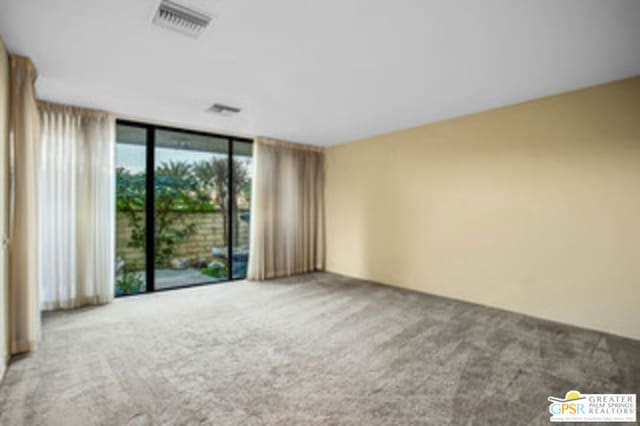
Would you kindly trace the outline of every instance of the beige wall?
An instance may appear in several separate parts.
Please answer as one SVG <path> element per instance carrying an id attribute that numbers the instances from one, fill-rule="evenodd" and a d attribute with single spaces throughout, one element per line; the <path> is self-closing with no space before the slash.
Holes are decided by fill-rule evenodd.
<path id="1" fill-rule="evenodd" d="M 2 39 L 0 39 L 0 239 L 8 232 L 8 168 L 8 125 L 9 118 L 8 114 L 9 108 L 9 69 L 8 54 Z M 0 240 L 0 378 L 2 377 L 5 367 L 8 354 L 8 253 Z"/>
<path id="2" fill-rule="evenodd" d="M 326 196 L 328 269 L 335 272 L 491 306 L 640 339 L 640 77 L 630 79 L 328 148 Z"/>

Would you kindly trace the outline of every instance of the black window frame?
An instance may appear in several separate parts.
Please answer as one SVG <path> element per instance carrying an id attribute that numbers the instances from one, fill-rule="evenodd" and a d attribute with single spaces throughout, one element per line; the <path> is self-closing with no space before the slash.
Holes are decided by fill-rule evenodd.
<path id="1" fill-rule="evenodd" d="M 227 249 L 228 263 L 227 268 L 228 272 L 227 279 L 202 282 L 159 289 L 155 288 L 155 227 L 155 201 L 154 192 L 155 170 L 155 137 L 157 129 L 188 134 L 225 139 L 228 145 L 227 155 L 228 171 L 228 184 L 229 200 L 233 200 L 234 195 L 233 174 L 233 166 L 234 144 L 237 142 L 253 144 L 253 139 L 216 133 L 136 121 L 117 118 L 115 126 L 121 125 L 145 129 L 146 144 L 145 145 L 146 165 L 145 196 L 145 292 L 122 294 L 116 297 L 124 297 L 164 291 L 169 291 L 214 284 L 222 284 L 246 279 L 247 277 L 233 278 L 233 203 L 229 202 L 227 206 Z"/>

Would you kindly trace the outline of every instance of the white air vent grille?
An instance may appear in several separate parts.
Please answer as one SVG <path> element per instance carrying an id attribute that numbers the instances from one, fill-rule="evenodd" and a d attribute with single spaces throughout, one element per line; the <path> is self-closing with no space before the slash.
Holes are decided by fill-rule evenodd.
<path id="1" fill-rule="evenodd" d="M 153 17 L 153 23 L 160 26 L 176 31 L 194 38 L 199 37 L 212 22 L 213 17 L 186 7 L 169 0 L 162 0 Z"/>
<path id="2" fill-rule="evenodd" d="M 223 116 L 231 116 L 240 112 L 241 112 L 241 108 L 239 108 L 217 103 L 208 108 L 208 111 Z"/>

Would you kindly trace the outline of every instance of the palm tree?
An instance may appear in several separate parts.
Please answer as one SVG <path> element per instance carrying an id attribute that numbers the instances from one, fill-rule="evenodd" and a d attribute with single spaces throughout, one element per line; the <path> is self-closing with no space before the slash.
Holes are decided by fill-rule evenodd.
<path id="1" fill-rule="evenodd" d="M 192 180 L 192 166 L 186 162 L 169 160 L 171 161 L 161 163 L 155 170 L 155 176 L 168 176 L 173 177 L 187 181 Z"/>
<path id="2" fill-rule="evenodd" d="M 202 192 L 207 193 L 211 196 L 211 201 L 215 208 L 226 211 L 228 194 L 227 182 L 228 170 L 228 164 L 226 159 L 213 157 L 211 160 L 205 160 L 198 163 L 193 167 L 193 172 L 198 190 Z"/>
<path id="3" fill-rule="evenodd" d="M 223 213 L 224 225 L 224 240 L 227 241 L 228 207 L 229 194 L 228 181 L 229 168 L 227 159 L 223 157 L 214 157 L 210 160 L 206 161 L 202 161 L 193 166 L 193 174 L 196 180 L 196 184 L 199 190 L 205 192 L 209 192 L 212 196 L 212 204 Z M 238 221 L 237 194 L 246 190 L 249 180 L 248 172 L 245 165 L 238 161 L 234 160 L 232 164 L 233 182 L 233 193 L 237 195 L 234 197 L 232 206 L 234 218 L 234 222 L 237 227 Z M 236 229 L 235 235 L 239 234 Z"/>

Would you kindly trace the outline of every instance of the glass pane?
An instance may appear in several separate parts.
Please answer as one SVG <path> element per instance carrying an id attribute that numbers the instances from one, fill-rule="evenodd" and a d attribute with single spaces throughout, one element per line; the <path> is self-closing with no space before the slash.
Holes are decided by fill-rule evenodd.
<path id="1" fill-rule="evenodd" d="M 115 295 L 139 293 L 146 291 L 145 268 L 145 204 L 146 189 L 145 185 L 146 175 L 146 129 L 137 127 L 118 124 L 116 128 L 116 261 L 115 269 L 116 273 Z"/>
<path id="2" fill-rule="evenodd" d="M 156 130 L 154 199 L 155 207 L 155 289 L 177 287 L 224 280 L 228 280 L 228 207 L 228 139 L 219 138 L 176 131 Z"/>
<path id="3" fill-rule="evenodd" d="M 234 141 L 233 154 L 233 190 L 234 198 L 232 206 L 233 212 L 232 222 L 233 240 L 233 259 L 232 266 L 234 279 L 245 278 L 248 264 L 249 246 L 249 233 L 251 190 L 253 163 L 252 155 L 253 149 L 253 144 L 249 142 Z"/>

